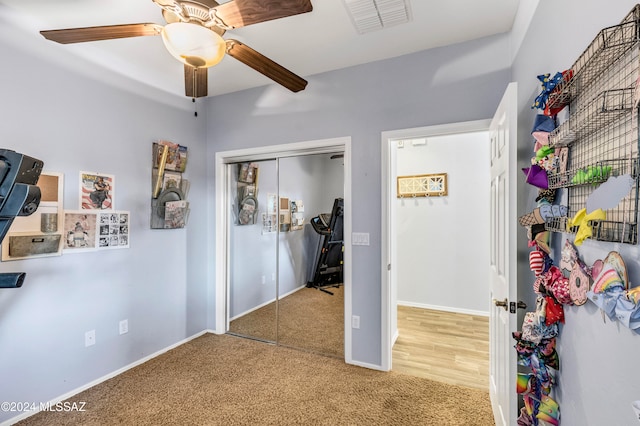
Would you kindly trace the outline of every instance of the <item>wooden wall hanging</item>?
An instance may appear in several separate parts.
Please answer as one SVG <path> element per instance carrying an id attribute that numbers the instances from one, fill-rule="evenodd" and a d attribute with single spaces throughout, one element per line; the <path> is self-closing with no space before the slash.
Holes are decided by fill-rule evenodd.
<path id="1" fill-rule="evenodd" d="M 447 181 L 447 173 L 439 173 L 437 174 L 431 174 L 408 176 L 397 176 L 397 198 L 412 197 L 448 196 Z"/>

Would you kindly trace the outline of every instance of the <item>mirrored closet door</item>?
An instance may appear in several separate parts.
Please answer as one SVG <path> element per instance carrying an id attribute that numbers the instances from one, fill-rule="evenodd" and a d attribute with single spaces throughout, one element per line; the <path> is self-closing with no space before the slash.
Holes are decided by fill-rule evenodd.
<path id="1" fill-rule="evenodd" d="M 344 175 L 341 155 L 335 153 L 293 156 L 264 161 L 250 161 L 228 165 L 231 205 L 229 232 L 229 333 L 338 357 L 344 357 L 344 300 L 341 276 L 342 264 L 342 236 L 333 235 L 333 240 L 325 234 L 328 224 L 341 225 L 341 208 L 335 209 L 336 204 L 342 206 Z M 321 256 L 328 246 L 335 256 Z"/>
<path id="2" fill-rule="evenodd" d="M 267 206 L 271 194 L 277 194 L 277 160 L 246 162 L 228 165 L 229 218 L 228 239 L 229 243 L 228 292 L 229 302 L 228 306 L 229 332 L 238 335 L 275 343 L 277 339 L 277 247 L 278 243 L 276 206 Z M 270 209 L 274 211 L 273 217 L 263 217 L 262 213 L 266 213 Z M 265 222 L 271 220 L 270 224 Z"/>

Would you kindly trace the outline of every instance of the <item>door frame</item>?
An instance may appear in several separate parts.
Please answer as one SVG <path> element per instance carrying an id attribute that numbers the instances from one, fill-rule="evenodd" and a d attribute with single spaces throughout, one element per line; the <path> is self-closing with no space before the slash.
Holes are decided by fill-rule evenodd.
<path id="1" fill-rule="evenodd" d="M 381 137 L 382 146 L 381 157 L 381 187 L 382 209 L 381 222 L 382 226 L 381 235 L 381 320 L 382 324 L 381 337 L 381 369 L 386 372 L 392 369 L 392 348 L 398 336 L 397 323 L 397 274 L 393 267 L 397 262 L 396 227 L 396 197 L 397 193 L 396 182 L 397 175 L 395 150 L 393 148 L 393 144 L 400 140 L 488 131 L 491 121 L 490 119 L 454 123 L 382 132 Z"/>
<path id="2" fill-rule="evenodd" d="M 215 154 L 215 276 L 215 325 L 214 334 L 225 334 L 228 330 L 228 316 L 227 312 L 229 259 L 228 257 L 229 241 L 227 229 L 230 223 L 227 206 L 227 202 L 229 198 L 226 165 L 231 163 L 316 154 L 339 152 L 343 152 L 344 174 L 344 214 L 343 218 L 344 234 L 344 263 L 343 267 L 344 305 L 344 344 L 345 362 L 352 364 L 352 335 L 349 318 L 352 314 L 352 250 L 351 243 L 352 221 L 351 137 L 340 137 L 328 139 L 315 140 L 284 144 L 217 152 Z"/>

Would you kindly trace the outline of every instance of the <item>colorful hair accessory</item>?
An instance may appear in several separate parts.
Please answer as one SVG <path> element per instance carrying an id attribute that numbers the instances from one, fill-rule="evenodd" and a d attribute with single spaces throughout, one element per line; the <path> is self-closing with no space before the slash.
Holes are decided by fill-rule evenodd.
<path id="1" fill-rule="evenodd" d="M 587 291 L 589 291 L 591 282 L 589 275 L 584 270 L 580 264 L 576 263 L 569 277 L 569 292 L 572 302 L 576 305 L 582 305 L 586 303 L 587 299 Z"/>
<path id="2" fill-rule="evenodd" d="M 533 287 L 534 292 L 539 294 L 546 293 L 545 283 L 546 281 L 546 277 L 542 275 L 540 275 L 534 280 Z"/>
<path id="3" fill-rule="evenodd" d="M 565 104 L 560 104 L 552 106 L 553 102 L 549 102 L 550 98 L 554 91 L 556 91 L 558 84 L 563 81 L 569 81 L 573 76 L 573 70 L 564 70 L 566 71 L 556 73 L 552 78 L 549 73 L 536 76 L 541 83 L 542 89 L 540 94 L 536 98 L 531 108 L 538 108 L 543 110 L 543 114 L 547 116 L 554 116 L 566 106 Z"/>
<path id="4" fill-rule="evenodd" d="M 568 210 L 567 206 L 561 205 L 542 204 L 538 207 L 534 208 L 532 212 L 523 215 L 518 218 L 519 224 L 522 226 L 531 226 L 537 224 L 543 224 L 550 219 L 563 217 L 567 215 Z"/>
<path id="5" fill-rule="evenodd" d="M 584 240 L 591 237 L 593 232 L 591 226 L 591 221 L 606 220 L 606 214 L 602 209 L 598 209 L 588 214 L 586 212 L 586 207 L 577 212 L 575 216 L 567 220 L 567 230 L 570 231 L 574 227 L 578 227 L 574 243 L 576 246 L 580 246 Z"/>
<path id="6" fill-rule="evenodd" d="M 590 269 L 589 274 L 590 275 L 592 279 L 597 277 L 600 273 L 604 267 L 604 263 L 601 259 L 597 259 L 593 264 Z"/>
<path id="7" fill-rule="evenodd" d="M 534 200 L 537 202 L 543 200 L 547 201 L 548 203 L 553 204 L 555 201 L 556 193 L 556 189 L 550 189 L 544 190 L 540 189 L 537 198 Z"/>
<path id="8" fill-rule="evenodd" d="M 555 426 L 559 425 L 559 419 L 560 415 L 559 411 L 559 407 L 556 401 L 555 401 L 547 395 L 543 395 L 541 399 L 538 408 L 538 414 L 535 416 L 540 420 L 545 421 Z"/>
<path id="9" fill-rule="evenodd" d="M 526 177 L 526 182 L 532 185 L 541 189 L 548 189 L 548 178 L 546 170 L 545 170 L 536 164 L 531 165 L 533 166 L 527 168 L 523 168 L 522 170 Z"/>
<path id="10" fill-rule="evenodd" d="M 538 403 L 529 396 L 523 398 L 524 406 L 525 410 L 531 415 L 533 414 L 537 404 Z"/>
<path id="11" fill-rule="evenodd" d="M 527 411 L 526 407 L 522 407 L 520 411 L 520 415 L 517 419 L 517 425 L 520 426 L 533 426 L 534 422 L 531 416 L 531 414 L 527 413 Z"/>
<path id="12" fill-rule="evenodd" d="M 516 381 L 516 389 L 518 394 L 525 394 L 532 393 L 535 389 L 534 375 L 522 373 L 518 373 Z"/>
<path id="13" fill-rule="evenodd" d="M 564 323 L 564 312 L 563 305 L 559 303 L 551 296 L 546 297 L 547 302 L 546 306 L 545 325 L 549 326 L 554 323 L 561 322 L 559 323 Z"/>
<path id="14" fill-rule="evenodd" d="M 545 262 L 546 262 L 551 252 L 549 245 L 550 233 L 546 229 L 544 223 L 537 223 L 539 224 L 534 224 L 528 227 L 528 238 L 531 240 L 527 243 L 529 247 L 535 247 L 540 250 L 542 250 L 546 254 L 545 258 Z M 545 266 L 545 270 L 549 269 Z"/>
<path id="15" fill-rule="evenodd" d="M 554 153 L 554 148 L 547 145 L 546 145 L 537 150 L 536 153 L 536 160 L 540 160 Z"/>
<path id="16" fill-rule="evenodd" d="M 638 286 L 633 288 L 626 291 L 626 295 L 627 299 L 637 305 L 640 301 L 640 286 Z"/>
<path id="17" fill-rule="evenodd" d="M 624 289 L 620 286 L 615 286 L 610 288 L 605 293 L 596 293 L 592 291 L 587 292 L 587 297 L 603 311 L 608 316 L 610 320 L 616 320 L 616 306 L 619 298 L 624 296 Z"/>
<path id="18" fill-rule="evenodd" d="M 535 118 L 534 124 L 531 133 L 537 142 L 536 146 L 541 145 L 549 145 L 549 133 L 553 131 L 556 128 L 554 119 L 546 115 L 542 114 L 537 114 Z"/>
<path id="19" fill-rule="evenodd" d="M 544 284 L 548 294 L 553 296 L 560 304 L 570 304 L 572 303 L 569 291 L 569 281 L 556 266 L 551 266 L 546 274 L 546 283 Z"/>
<path id="20" fill-rule="evenodd" d="M 563 77 L 561 72 L 557 72 L 553 77 L 548 73 L 536 76 L 540 82 L 542 87 L 541 93 L 537 96 L 533 103 L 532 108 L 545 109 L 547 104 L 548 99 L 550 94 L 555 88 L 557 84 L 561 82 Z"/>
<path id="21" fill-rule="evenodd" d="M 577 251 L 571 242 L 567 238 L 563 247 L 561 251 L 561 258 L 559 264 L 559 266 L 562 271 L 564 276 L 569 277 L 571 272 L 573 269 L 578 258 Z"/>
<path id="22" fill-rule="evenodd" d="M 614 287 L 618 287 L 623 288 L 624 284 L 618 272 L 614 267 L 609 264 L 605 263 L 604 267 L 594 282 L 593 288 L 593 292 L 596 294 L 603 293 L 609 289 Z"/>
<path id="23" fill-rule="evenodd" d="M 544 204 L 539 207 L 541 215 L 545 221 L 551 218 L 556 218 L 566 216 L 568 212 L 568 207 L 563 205 L 558 205 Z"/>
<path id="24" fill-rule="evenodd" d="M 629 283 L 627 269 L 625 263 L 623 259 L 618 252 L 612 251 L 607 254 L 604 260 L 604 265 L 611 265 L 618 273 L 626 289 L 630 288 L 629 287 Z"/>
<path id="25" fill-rule="evenodd" d="M 537 114 L 534 120 L 534 122 L 531 133 L 538 131 L 543 131 L 548 133 L 553 131 L 556 127 L 555 122 L 553 118 L 542 114 Z"/>
<path id="26" fill-rule="evenodd" d="M 640 308 L 637 304 L 630 301 L 625 297 L 621 295 L 618 299 L 616 304 L 615 311 L 616 319 L 620 322 L 625 326 L 633 330 L 640 328 Z"/>
<path id="27" fill-rule="evenodd" d="M 544 270 L 545 263 L 544 259 L 545 257 L 543 251 L 535 250 L 529 253 L 529 260 L 530 268 L 535 276 L 539 276 Z"/>
<path id="28" fill-rule="evenodd" d="M 557 370 L 559 370 L 559 364 L 560 366 L 559 357 L 557 351 L 553 348 L 550 353 L 546 354 L 540 353 L 540 359 L 543 361 L 545 366 Z"/>

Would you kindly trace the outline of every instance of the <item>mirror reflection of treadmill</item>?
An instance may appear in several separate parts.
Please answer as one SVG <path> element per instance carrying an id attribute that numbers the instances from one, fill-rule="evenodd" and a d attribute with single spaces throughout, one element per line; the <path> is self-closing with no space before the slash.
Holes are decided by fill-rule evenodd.
<path id="1" fill-rule="evenodd" d="M 335 198 L 331 213 L 323 213 L 311 219 L 310 223 L 319 237 L 315 266 L 309 281 L 308 280 L 307 287 L 314 288 L 329 294 L 334 295 L 328 288 L 337 288 L 343 285 L 343 220 L 344 202 L 342 198 Z"/>

